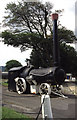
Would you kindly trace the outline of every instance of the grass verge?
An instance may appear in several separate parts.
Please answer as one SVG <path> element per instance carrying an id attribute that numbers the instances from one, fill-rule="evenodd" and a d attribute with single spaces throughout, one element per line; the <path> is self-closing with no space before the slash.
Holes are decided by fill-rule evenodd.
<path id="1" fill-rule="evenodd" d="M 8 87 L 8 83 L 6 82 L 2 82 L 2 84 L 3 86 Z"/>
<path id="2" fill-rule="evenodd" d="M 14 120 L 18 119 L 16 120 L 30 120 L 32 118 L 27 117 L 25 117 L 27 116 L 17 112 L 16 111 L 6 107 L 2 107 L 2 120 L 12 120 L 10 119 Z"/>
<path id="3" fill-rule="evenodd" d="M 8 86 L 8 79 L 2 79 L 2 85 L 6 87 Z"/>

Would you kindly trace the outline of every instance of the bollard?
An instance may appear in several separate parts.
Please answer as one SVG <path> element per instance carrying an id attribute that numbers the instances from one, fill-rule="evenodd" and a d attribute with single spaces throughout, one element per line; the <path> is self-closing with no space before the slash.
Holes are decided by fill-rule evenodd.
<path id="1" fill-rule="evenodd" d="M 42 95 L 41 97 L 42 109 L 42 116 L 43 120 L 44 120 L 48 119 L 53 120 L 53 118 L 51 106 L 50 97 L 49 95 Z"/>

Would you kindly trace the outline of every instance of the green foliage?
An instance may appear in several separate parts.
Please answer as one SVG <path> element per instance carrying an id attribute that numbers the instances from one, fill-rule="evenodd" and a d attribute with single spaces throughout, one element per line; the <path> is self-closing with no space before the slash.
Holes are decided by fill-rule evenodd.
<path id="1" fill-rule="evenodd" d="M 7 11 L 7 15 L 5 16 L 4 23 L 5 26 L 9 26 L 13 33 L 14 31 L 14 33 L 21 32 L 30 33 L 34 33 L 34 32 L 39 34 L 41 36 L 45 36 L 46 38 L 47 34 L 47 29 L 51 30 L 49 29 L 51 29 L 49 25 L 49 19 L 50 21 L 49 17 L 51 13 L 52 5 L 46 2 L 46 4 L 43 4 L 39 2 L 27 2 L 24 0 L 22 2 L 18 2 L 18 4 L 12 3 L 14 2 L 7 4 L 6 11 Z"/>
<path id="2" fill-rule="evenodd" d="M 4 25 L 11 27 L 10 28 L 10 32 L 8 31 L 4 31 L 2 34 L 2 38 L 4 38 L 4 44 L 11 45 L 15 47 L 20 47 L 21 51 L 23 51 L 29 48 L 33 49 L 30 57 L 30 62 L 36 67 L 47 67 L 52 66 L 53 62 L 53 57 L 52 59 L 53 53 L 53 35 L 52 26 L 52 22 L 50 14 L 52 13 L 52 10 L 53 6 L 49 3 L 41 4 L 43 3 L 37 2 L 25 2 L 25 0 L 21 1 L 23 2 L 18 2 L 18 4 L 12 3 L 8 4 L 6 8 L 7 13 L 9 13 L 5 16 Z M 62 66 L 65 70 L 67 72 L 72 72 L 74 75 L 76 72 L 77 67 L 76 63 L 77 59 L 77 54 L 74 49 L 67 45 L 63 43 L 71 43 L 76 40 L 76 38 L 74 34 L 71 30 L 68 30 L 64 27 L 58 25 L 58 38 L 60 45 L 61 67 Z M 60 14 L 62 11 L 60 10 L 55 11 Z M 51 34 L 48 36 L 47 32 Z"/>
<path id="3" fill-rule="evenodd" d="M 16 60 L 11 60 L 7 62 L 5 68 L 6 66 L 6 71 L 7 71 L 12 68 L 15 67 L 23 66 L 21 64 L 21 63 Z"/>
<path id="4" fill-rule="evenodd" d="M 48 38 L 50 39 L 44 40 L 46 41 L 42 40 L 40 43 L 40 44 L 39 48 L 41 49 L 33 49 L 31 54 L 30 59 L 31 64 L 33 64 L 36 68 L 41 67 L 47 67 L 52 66 L 53 62 L 52 56 L 53 52 L 52 54 L 53 49 L 52 46 L 53 42 L 52 44 L 52 39 Z"/>
<path id="5" fill-rule="evenodd" d="M 4 44 L 11 45 L 15 47 L 18 47 L 19 46 L 22 51 L 23 51 L 29 48 L 39 49 L 39 47 L 40 43 L 43 38 L 41 37 L 36 33 L 16 33 L 18 34 L 11 33 L 7 31 L 3 32 L 2 33 L 2 38 L 4 38 Z"/>
<path id="6" fill-rule="evenodd" d="M 58 29 L 58 40 L 61 42 L 71 43 L 76 40 L 76 37 L 73 32 L 74 31 L 68 30 L 64 27 L 62 27 Z"/>
<path id="7" fill-rule="evenodd" d="M 77 77 L 77 53 L 74 48 L 69 46 L 70 45 L 66 45 L 66 43 L 64 43 L 60 45 L 60 51 L 61 61 L 61 65 L 66 72 L 68 73 L 72 73 L 73 75 Z"/>

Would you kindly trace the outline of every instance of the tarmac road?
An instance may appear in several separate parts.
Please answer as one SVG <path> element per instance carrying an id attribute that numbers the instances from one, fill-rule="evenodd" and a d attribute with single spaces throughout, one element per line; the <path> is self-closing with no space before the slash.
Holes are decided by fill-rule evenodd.
<path id="1" fill-rule="evenodd" d="M 8 91 L 8 88 L 6 87 L 2 87 L 2 105 L 5 106 L 9 107 L 16 110 L 17 111 L 27 115 L 28 116 L 35 118 L 36 118 L 41 105 L 40 103 L 40 99 L 41 99 L 39 95 L 27 94 L 25 94 L 19 95 L 15 92 Z M 77 96 L 71 95 L 70 94 L 68 98 L 56 97 L 52 97 L 51 100 L 51 105 L 53 114 L 53 118 L 59 118 L 59 120 L 62 120 L 62 118 L 67 118 L 67 120 L 76 120 L 77 118 L 76 114 L 77 110 Z M 41 113 L 39 117 L 41 118 Z"/>

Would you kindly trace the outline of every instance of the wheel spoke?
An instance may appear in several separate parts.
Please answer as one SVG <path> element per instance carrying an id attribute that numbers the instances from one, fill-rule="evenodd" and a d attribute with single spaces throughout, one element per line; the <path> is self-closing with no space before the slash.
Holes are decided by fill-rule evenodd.
<path id="1" fill-rule="evenodd" d="M 19 94 L 22 94 L 26 89 L 26 84 L 24 79 L 22 78 L 21 78 L 17 81 L 16 85 L 16 89 Z"/>

